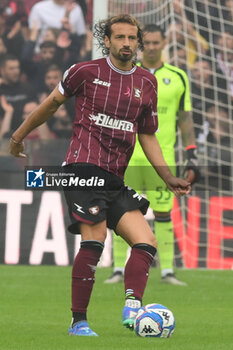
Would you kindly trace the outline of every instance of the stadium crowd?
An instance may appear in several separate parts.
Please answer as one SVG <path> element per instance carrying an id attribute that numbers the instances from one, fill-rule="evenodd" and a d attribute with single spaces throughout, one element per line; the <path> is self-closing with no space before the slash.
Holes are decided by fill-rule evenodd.
<path id="1" fill-rule="evenodd" d="M 91 59 L 90 33 L 92 1 L 80 0 L 75 1 L 51 0 L 40 1 L 36 0 L 27 1 L 23 0 L 16 1 L 2 0 L 0 6 L 0 134 L 0 138 L 8 138 L 12 133 L 27 116 L 31 110 L 51 92 L 61 79 L 63 74 L 66 69 L 77 62 Z M 30 138 L 49 139 L 71 136 L 72 124 L 74 110 L 72 102 L 61 108 L 44 128 L 30 135 Z"/>

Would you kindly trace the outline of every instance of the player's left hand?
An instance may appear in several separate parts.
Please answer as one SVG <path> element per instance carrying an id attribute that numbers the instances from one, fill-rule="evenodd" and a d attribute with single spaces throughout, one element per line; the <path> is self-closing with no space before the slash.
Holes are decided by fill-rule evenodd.
<path id="1" fill-rule="evenodd" d="M 172 176 L 166 181 L 167 186 L 175 195 L 176 196 L 181 196 L 189 194 L 191 190 L 191 183 L 183 179 Z"/>
<path id="2" fill-rule="evenodd" d="M 186 154 L 187 158 L 184 164 L 184 171 L 183 175 L 186 180 L 192 184 L 193 184 L 199 181 L 201 176 L 200 171 L 198 167 L 197 150 L 196 146 L 188 146 Z"/>

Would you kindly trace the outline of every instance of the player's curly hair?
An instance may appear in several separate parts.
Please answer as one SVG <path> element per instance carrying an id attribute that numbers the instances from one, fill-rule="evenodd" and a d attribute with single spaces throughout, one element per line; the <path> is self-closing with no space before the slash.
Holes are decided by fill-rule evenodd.
<path id="1" fill-rule="evenodd" d="M 138 21 L 133 17 L 127 14 L 119 14 L 121 15 L 114 16 L 109 18 L 105 20 L 102 20 L 95 24 L 93 36 L 97 39 L 98 43 L 98 48 L 102 50 L 102 54 L 105 56 L 109 55 L 109 48 L 106 47 L 104 41 L 106 35 L 109 39 L 110 39 L 112 32 L 111 28 L 113 24 L 118 23 L 127 23 L 137 27 L 138 29 L 137 38 L 138 36 L 139 49 L 143 51 L 143 38 L 142 29 Z"/>

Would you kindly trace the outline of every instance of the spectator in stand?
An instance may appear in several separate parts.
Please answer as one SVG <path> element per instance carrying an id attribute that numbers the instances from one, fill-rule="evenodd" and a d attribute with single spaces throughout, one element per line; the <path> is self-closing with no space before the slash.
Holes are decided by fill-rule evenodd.
<path id="1" fill-rule="evenodd" d="M 62 71 L 56 64 L 49 66 L 45 74 L 44 79 L 43 86 L 43 90 L 39 95 L 39 101 L 42 102 L 53 90 L 61 80 L 63 75 Z"/>
<path id="2" fill-rule="evenodd" d="M 233 23 L 233 0 L 225 0 L 224 7 L 225 5 L 225 9 L 223 6 L 223 16 L 224 20 L 228 22 L 227 25 L 228 23 L 228 25 Z"/>
<path id="3" fill-rule="evenodd" d="M 226 109 L 219 107 L 215 105 L 213 105 L 208 108 L 206 116 L 207 117 L 208 127 L 208 135 L 207 140 L 209 141 L 213 138 L 216 142 L 216 144 L 219 144 L 221 139 L 224 137 L 229 137 L 229 133 L 230 127 L 229 128 L 230 119 Z"/>
<path id="4" fill-rule="evenodd" d="M 38 28 L 40 32 L 38 42 L 41 43 L 45 30 L 50 27 L 57 28 L 61 29 L 63 25 L 61 21 L 65 18 L 68 18 L 73 29 L 75 33 L 79 36 L 84 40 L 86 32 L 85 21 L 82 10 L 78 3 L 71 0 L 46 0 L 37 3 L 33 6 L 29 15 L 29 26 L 32 31 L 36 21 L 38 24 Z"/>
<path id="5" fill-rule="evenodd" d="M 183 46 L 187 53 L 187 57 L 188 67 L 191 69 L 195 60 L 200 55 L 198 54 L 203 54 L 207 53 L 208 47 L 208 43 L 198 33 L 192 26 L 187 26 L 187 22 L 182 23 L 180 22 L 174 22 L 169 25 L 167 34 L 168 44 L 174 44 L 178 47 Z M 188 33 L 187 37 L 185 37 L 184 33 Z"/>
<path id="6" fill-rule="evenodd" d="M 221 8 L 218 4 L 218 1 L 214 0 L 179 0 L 184 3 L 185 7 L 185 12 L 188 18 L 192 23 L 196 23 L 198 26 L 200 34 L 208 43 L 213 43 L 217 32 L 221 31 L 221 21 L 222 15 Z M 223 0 L 221 3 L 225 2 Z"/>
<path id="7" fill-rule="evenodd" d="M 11 128 L 11 124 L 12 118 L 14 111 L 14 109 L 11 104 L 7 103 L 5 96 L 1 96 L 0 99 L 3 110 L 4 108 L 5 114 L 1 124 L 0 131 L 0 139 L 3 138 L 9 138 L 12 132 Z M 28 135 L 26 139 L 39 139 L 46 140 L 51 139 L 52 135 L 47 125 L 47 123 L 46 123 L 36 128 L 38 129 L 33 130 L 33 132 Z M 31 101 L 26 102 L 23 109 L 22 117 L 21 122 L 27 118 L 33 110 L 34 110 L 38 107 L 38 103 L 34 100 L 29 100 Z"/>
<path id="8" fill-rule="evenodd" d="M 2 139 L 10 130 L 11 125 L 12 121 L 12 117 L 14 112 L 14 110 L 11 104 L 7 102 L 5 96 L 0 96 L 0 103 L 2 108 L 4 112 L 3 117 L 0 124 L 0 139 Z M 8 138 L 8 135 L 7 136 Z"/>
<path id="9" fill-rule="evenodd" d="M 74 118 L 74 100 L 69 98 L 64 105 L 60 107 L 54 115 L 55 118 L 48 119 L 49 128 L 54 135 L 58 137 L 65 137 L 70 138 L 72 131 L 72 121 Z M 62 79 L 63 74 L 60 68 L 55 65 L 51 65 L 48 69 L 45 75 L 44 82 L 44 90 L 39 97 L 39 101 L 41 102 L 47 98 L 48 96 L 54 89 Z"/>
<path id="10" fill-rule="evenodd" d="M 199 55 L 199 54 L 203 54 L 207 53 L 209 47 L 207 42 L 197 31 L 194 27 L 192 23 L 188 20 L 185 14 L 184 5 L 183 1 L 179 0 L 173 0 L 173 6 L 176 16 L 176 21 L 171 23 L 168 28 L 167 36 L 168 44 L 174 44 L 174 41 L 178 47 L 182 46 L 186 49 L 187 55 L 188 67 L 191 68 L 195 60 Z M 185 37 L 184 33 L 187 33 L 187 37 Z"/>
<path id="11" fill-rule="evenodd" d="M 46 29 L 46 30 L 43 37 L 42 42 L 47 41 L 53 41 L 53 42 L 57 43 L 57 40 L 61 31 L 61 29 L 55 28 L 49 27 L 51 28 Z"/>
<path id="12" fill-rule="evenodd" d="M 35 57 L 35 61 L 37 60 L 43 62 L 43 63 L 45 66 L 45 67 L 51 64 L 51 63 L 55 63 L 59 64 L 61 62 L 59 58 L 55 55 L 57 55 L 57 44 L 51 41 L 43 41 L 40 46 L 40 55 Z"/>
<path id="13" fill-rule="evenodd" d="M 219 72 L 225 76 L 228 82 L 229 89 L 232 103 L 233 103 L 233 26 L 226 27 L 224 32 L 220 33 L 217 39 L 217 48 L 216 52 L 217 68 Z"/>
<path id="14" fill-rule="evenodd" d="M 206 140 L 205 145 L 205 150 L 208 155 L 208 180 L 206 177 L 207 186 L 209 186 L 214 190 L 219 190 L 219 189 L 228 191 L 232 189 L 231 180 L 232 182 L 231 170 L 231 166 L 233 154 L 231 145 L 232 139 L 231 141 L 232 136 L 229 131 L 231 129 L 230 124 L 232 122 L 226 109 L 213 105 L 208 108 L 206 116 L 207 116 L 208 131 Z"/>
<path id="15" fill-rule="evenodd" d="M 21 59 L 22 63 L 22 67 L 28 78 L 34 82 L 37 91 L 41 92 L 43 89 L 44 76 L 46 71 L 51 64 L 58 64 L 63 72 L 71 65 L 79 61 L 79 54 L 82 43 L 81 44 L 80 37 L 73 33 L 73 30 L 68 19 L 64 17 L 63 22 L 63 28 L 60 29 L 56 28 L 47 28 L 44 34 L 43 40 L 40 46 L 40 50 L 37 56 L 34 53 L 37 40 L 39 33 L 38 23 L 36 21 L 31 30 L 29 39 L 25 43 Z"/>
<path id="16" fill-rule="evenodd" d="M 1 61 L 0 65 L 0 69 L 2 80 L 0 87 L 0 96 L 4 96 L 7 103 L 12 105 L 14 112 L 12 118 L 10 129 L 13 130 L 23 121 L 21 119 L 23 108 L 27 100 L 34 98 L 35 96 L 32 86 L 21 82 L 20 79 L 21 74 L 20 63 L 18 59 L 14 56 L 10 55 L 6 55 Z M 0 113 L 0 117 L 3 117 L 4 112 L 3 109 Z"/>
<path id="17" fill-rule="evenodd" d="M 80 61 L 87 61 L 92 59 L 92 46 L 93 34 L 91 29 L 87 25 L 86 32 L 86 41 L 85 45 L 82 45 L 82 47 L 80 51 Z"/>
<path id="18" fill-rule="evenodd" d="M 85 46 L 84 43 L 84 38 L 80 36 L 79 36 L 75 33 L 68 16 L 67 16 L 63 18 L 62 23 L 62 28 L 59 34 L 56 42 L 59 49 L 59 53 L 62 58 L 63 64 L 63 70 L 66 70 L 69 66 L 78 62 L 79 61 L 83 60 L 79 52 L 83 49 L 87 50 L 86 49 L 86 41 L 88 40 L 85 40 Z"/>
<path id="19" fill-rule="evenodd" d="M 1 16 L 0 25 L 1 29 L 0 32 L 4 39 L 7 49 L 8 53 L 12 54 L 20 59 L 21 52 L 24 44 L 24 36 L 23 34 L 25 26 L 27 26 L 27 15 L 25 10 L 24 5 L 20 0 L 17 1 L 1 0 L 0 9 Z"/>
<path id="20" fill-rule="evenodd" d="M 30 81 L 33 81 L 33 85 L 34 85 L 37 92 L 43 91 L 44 87 L 44 79 L 45 73 L 51 64 L 61 64 L 60 58 L 57 54 L 57 44 L 53 41 L 43 41 L 40 46 L 40 53 L 36 56 L 34 55 L 34 51 L 38 34 L 38 26 L 36 22 L 35 22 L 30 34 L 29 40 L 25 43 L 21 59 L 22 64 L 22 68 L 25 73 Z"/>
<path id="21" fill-rule="evenodd" d="M 47 122 L 44 123 L 44 124 L 40 126 L 27 136 L 26 139 L 34 139 L 49 140 L 54 137 L 53 136 L 48 127 Z M 27 119 L 32 112 L 39 106 L 38 102 L 34 100 L 31 100 L 26 103 L 23 110 L 22 119 L 23 121 Z"/>
<path id="22" fill-rule="evenodd" d="M 209 107 L 213 105 L 216 101 L 220 104 L 225 104 L 227 101 L 227 85 L 226 81 L 223 76 L 217 73 L 214 76 L 212 72 L 211 61 L 201 58 L 196 60 L 193 66 L 192 73 L 192 82 L 191 87 L 192 95 L 193 117 L 194 122 L 197 141 L 201 144 L 203 144 L 205 140 L 205 136 L 206 132 L 204 127 L 203 129 L 205 118 L 203 118 Z"/>

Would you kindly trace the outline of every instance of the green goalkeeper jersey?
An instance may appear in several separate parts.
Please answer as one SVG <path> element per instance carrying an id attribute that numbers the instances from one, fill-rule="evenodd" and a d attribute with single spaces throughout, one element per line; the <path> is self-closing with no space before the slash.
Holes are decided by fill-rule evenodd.
<path id="1" fill-rule="evenodd" d="M 158 131 L 155 133 L 163 152 L 169 153 L 168 152 L 174 153 L 174 147 L 176 140 L 176 116 L 178 111 L 191 111 L 191 105 L 189 83 L 187 75 L 183 70 L 167 63 L 163 63 L 162 67 L 152 72 L 158 80 L 158 99 L 157 103 L 158 117 Z M 133 156 L 139 158 L 145 158 L 145 156 L 137 140 Z M 139 61 L 137 65 L 143 67 Z"/>

